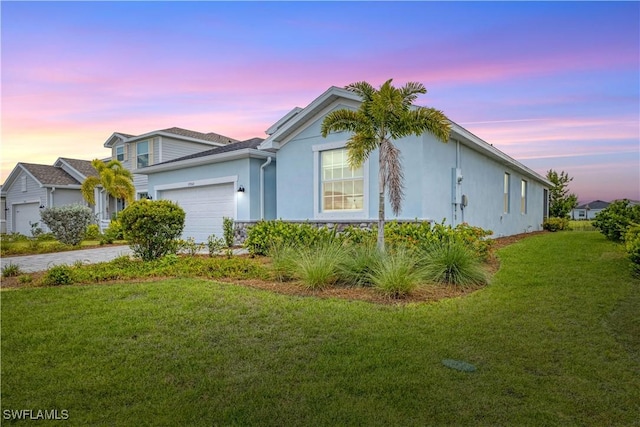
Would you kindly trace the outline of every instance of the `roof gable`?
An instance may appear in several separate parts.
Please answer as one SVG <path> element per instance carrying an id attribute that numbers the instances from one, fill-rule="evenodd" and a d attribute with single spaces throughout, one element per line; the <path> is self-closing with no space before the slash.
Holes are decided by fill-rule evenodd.
<path id="1" fill-rule="evenodd" d="M 74 185 L 78 185 L 81 183 L 61 168 L 53 166 L 47 165 L 24 163 L 19 163 L 20 166 L 40 184 L 40 186 L 53 186 L 57 185 L 61 186 Z"/>
<path id="2" fill-rule="evenodd" d="M 149 138 L 156 136 L 166 136 L 177 139 L 209 145 L 217 146 L 221 146 L 236 142 L 239 142 L 235 139 L 227 136 L 212 132 L 207 133 L 203 133 L 177 127 L 168 128 L 149 132 L 139 135 L 133 135 L 117 132 L 111 135 L 103 145 L 109 149 L 119 142 L 123 142 L 127 143 Z"/>
<path id="3" fill-rule="evenodd" d="M 610 205 L 610 203 L 605 201 L 600 200 L 596 200 L 589 203 L 586 203 L 579 206 L 578 205 L 576 209 L 588 209 L 586 208 L 593 209 L 604 209 Z"/>
<path id="4" fill-rule="evenodd" d="M 59 158 L 54 164 L 55 167 L 58 167 L 63 169 L 69 174 L 79 181 L 84 181 L 87 177 L 92 176 L 99 176 L 98 172 L 94 169 L 90 161 L 77 159 L 65 158 Z"/>

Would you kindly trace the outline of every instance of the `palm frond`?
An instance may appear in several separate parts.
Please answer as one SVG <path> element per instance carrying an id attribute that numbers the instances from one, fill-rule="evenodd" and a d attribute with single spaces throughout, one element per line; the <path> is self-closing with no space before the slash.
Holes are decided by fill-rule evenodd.
<path id="1" fill-rule="evenodd" d="M 423 84 L 418 82 L 409 82 L 399 89 L 399 91 L 402 96 L 404 105 L 409 106 L 413 104 L 417 98 L 419 94 L 426 94 L 427 91 Z"/>
<path id="2" fill-rule="evenodd" d="M 423 127 L 423 129 L 433 134 L 438 139 L 443 142 L 448 142 L 450 136 L 451 126 L 451 122 L 442 111 L 432 108 L 422 107 L 412 112 L 413 119 Z"/>
<path id="3" fill-rule="evenodd" d="M 343 132 L 341 131 L 353 132 L 357 130 L 358 122 L 362 119 L 356 111 L 344 109 L 341 109 L 330 112 L 324 119 L 321 125 L 321 133 L 324 138 L 331 132 Z"/>
<path id="4" fill-rule="evenodd" d="M 377 141 L 374 135 L 366 133 L 356 133 L 348 140 L 346 146 L 349 165 L 353 168 L 359 168 L 369 156 L 371 152 L 377 148 Z"/>
<path id="5" fill-rule="evenodd" d="M 404 198 L 404 176 L 402 168 L 402 163 L 400 150 L 389 140 L 385 140 L 380 146 L 381 163 L 384 170 L 384 176 L 385 184 L 389 197 L 390 204 L 395 215 L 398 215 L 401 209 L 401 205 Z"/>
<path id="6" fill-rule="evenodd" d="M 84 181 L 81 186 L 81 193 L 84 199 L 91 205 L 95 205 L 95 198 L 94 191 L 95 187 L 101 184 L 101 182 L 99 178 L 95 176 L 89 176 Z"/>
<path id="7" fill-rule="evenodd" d="M 362 98 L 364 102 L 371 101 L 372 95 L 377 91 L 372 85 L 365 81 L 358 82 L 352 83 L 344 87 L 344 88 L 357 94 Z"/>

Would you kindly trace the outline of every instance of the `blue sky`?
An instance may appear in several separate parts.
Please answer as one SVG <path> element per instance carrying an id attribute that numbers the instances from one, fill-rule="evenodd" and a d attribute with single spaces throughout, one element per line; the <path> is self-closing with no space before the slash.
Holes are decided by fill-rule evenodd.
<path id="1" fill-rule="evenodd" d="M 543 175 L 548 169 L 567 171 L 574 179 L 570 187 L 583 202 L 624 198 L 640 199 L 640 2 L 187 2 L 1 2 L 2 17 L 2 158 L 1 183 L 18 161 L 51 164 L 60 156 L 88 159 L 110 155 L 102 145 L 114 131 L 135 134 L 176 126 L 203 132 L 216 132 L 236 138 L 264 137 L 264 130 L 294 107 L 306 105 L 330 86 L 341 86 L 364 79 L 377 86 L 392 77 L 398 86 L 412 80 L 423 83 L 430 91 L 417 102 L 442 110 L 454 121 Z"/>

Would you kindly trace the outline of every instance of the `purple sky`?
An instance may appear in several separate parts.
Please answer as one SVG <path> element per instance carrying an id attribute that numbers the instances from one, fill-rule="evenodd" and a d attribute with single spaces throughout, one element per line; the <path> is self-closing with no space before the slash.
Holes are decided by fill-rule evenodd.
<path id="1" fill-rule="evenodd" d="M 111 154 L 102 145 L 114 131 L 135 134 L 176 126 L 203 132 L 216 132 L 236 138 L 265 137 L 264 131 L 295 106 L 304 107 L 329 87 L 365 80 L 377 87 L 390 77 L 396 85 L 418 80 L 430 91 L 417 102 L 443 110 L 449 118 L 544 176 L 548 170 L 565 171 L 574 178 L 570 188 L 582 202 L 623 198 L 640 199 L 640 3 L 636 2 L 403 2 L 280 2 L 135 2 L 1 2 L 2 113 L 1 183 L 18 161 L 51 164 L 59 157 L 104 158 Z"/>

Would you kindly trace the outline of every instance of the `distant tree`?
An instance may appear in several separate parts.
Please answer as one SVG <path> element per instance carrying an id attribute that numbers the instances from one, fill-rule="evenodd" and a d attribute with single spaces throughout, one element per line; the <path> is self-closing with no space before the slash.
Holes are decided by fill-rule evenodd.
<path id="1" fill-rule="evenodd" d="M 390 78 L 378 90 L 365 81 L 348 84 L 346 89 L 360 95 L 362 102 L 358 110 L 341 109 L 329 113 L 324 119 L 321 126 L 321 132 L 324 138 L 331 132 L 341 132 L 345 131 L 353 133 L 346 142 L 348 161 L 352 168 L 360 167 L 374 150 L 379 150 L 379 186 L 378 249 L 384 251 L 385 195 L 387 189 L 392 209 L 395 214 L 399 213 L 404 195 L 403 175 L 399 150 L 392 141 L 414 134 L 418 136 L 428 131 L 439 140 L 446 143 L 450 134 L 450 121 L 441 111 L 431 108 L 422 107 L 414 108 L 413 103 L 419 94 L 426 94 L 426 89 L 421 83 L 411 82 L 399 88 L 394 87 Z"/>
<path id="2" fill-rule="evenodd" d="M 98 172 L 98 176 L 88 176 L 82 184 L 81 191 L 84 198 L 89 204 L 95 204 L 95 198 L 94 191 L 95 187 L 100 186 L 111 196 L 117 199 L 123 199 L 129 203 L 133 202 L 135 194 L 135 187 L 133 183 L 133 176 L 129 170 L 125 169 L 118 160 L 112 160 L 106 163 L 98 159 L 94 159 L 91 163 L 94 168 Z"/>
<path id="3" fill-rule="evenodd" d="M 546 177 L 553 185 L 550 189 L 549 217 L 568 218 L 571 210 L 577 207 L 577 197 L 574 193 L 569 193 L 568 185 L 574 179 L 562 170 L 560 174 L 553 170 L 549 170 L 546 175 Z"/>

